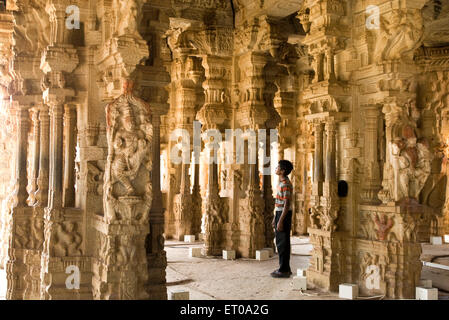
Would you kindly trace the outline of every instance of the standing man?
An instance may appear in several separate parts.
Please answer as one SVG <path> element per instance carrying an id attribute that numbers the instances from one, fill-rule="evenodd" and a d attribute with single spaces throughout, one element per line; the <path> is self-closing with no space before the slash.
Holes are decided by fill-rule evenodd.
<path id="1" fill-rule="evenodd" d="M 292 197 L 293 189 L 291 182 L 288 176 L 293 169 L 293 164 L 287 160 L 280 160 L 275 172 L 279 177 L 279 181 L 275 203 L 275 214 L 272 225 L 275 230 L 275 237 L 279 258 L 279 269 L 271 273 L 271 276 L 277 278 L 289 278 L 292 273 L 290 267 L 290 250 L 291 252 L 290 236 L 292 213 L 290 206 Z"/>

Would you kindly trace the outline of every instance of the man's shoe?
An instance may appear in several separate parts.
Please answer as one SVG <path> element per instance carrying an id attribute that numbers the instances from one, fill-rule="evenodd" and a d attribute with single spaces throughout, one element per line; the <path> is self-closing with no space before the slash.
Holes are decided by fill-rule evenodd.
<path id="1" fill-rule="evenodd" d="M 271 276 L 274 278 L 289 278 L 291 273 L 287 272 L 281 272 L 278 270 L 277 270 L 273 272 L 272 271 Z"/>

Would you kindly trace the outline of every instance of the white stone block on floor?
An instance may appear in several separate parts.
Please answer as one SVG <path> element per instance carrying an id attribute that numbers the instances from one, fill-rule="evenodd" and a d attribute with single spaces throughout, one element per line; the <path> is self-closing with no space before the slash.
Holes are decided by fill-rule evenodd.
<path id="1" fill-rule="evenodd" d="M 274 254 L 274 252 L 273 248 L 265 248 L 261 250 L 265 250 L 268 251 L 270 259 Z"/>
<path id="2" fill-rule="evenodd" d="M 180 290 L 172 289 L 174 290 L 169 290 L 169 300 L 189 300 L 189 291 L 184 290 Z"/>
<path id="3" fill-rule="evenodd" d="M 431 236 L 430 241 L 431 244 L 434 245 L 441 245 L 443 244 L 442 239 L 442 237 L 440 236 Z"/>
<path id="4" fill-rule="evenodd" d="M 306 277 L 300 276 L 296 276 L 294 277 L 293 278 L 293 290 L 307 290 L 307 284 Z"/>
<path id="5" fill-rule="evenodd" d="M 438 289 L 436 288 L 432 288 L 416 287 L 416 300 L 438 300 Z"/>
<path id="6" fill-rule="evenodd" d="M 444 235 L 444 241 L 445 243 L 449 243 L 449 235 Z"/>
<path id="7" fill-rule="evenodd" d="M 257 250 L 256 253 L 256 260 L 261 261 L 268 260 L 269 258 L 269 252 L 265 250 Z"/>
<path id="8" fill-rule="evenodd" d="M 195 235 L 184 235 L 184 242 L 191 243 L 195 242 Z"/>
<path id="9" fill-rule="evenodd" d="M 302 277 L 306 277 L 306 270 L 302 269 L 297 269 L 297 276 Z"/>
<path id="10" fill-rule="evenodd" d="M 350 299 L 352 300 L 357 298 L 358 296 L 358 286 L 354 284 L 350 284 L 344 283 L 346 284 L 340 284 L 339 287 L 339 297 L 345 299 Z"/>
<path id="11" fill-rule="evenodd" d="M 223 258 L 225 260 L 235 260 L 236 255 L 235 250 L 223 250 L 223 254 L 222 252 Z"/>
<path id="12" fill-rule="evenodd" d="M 194 248 L 189 248 L 189 257 L 202 257 L 202 248 L 200 247 L 192 247 Z"/>
<path id="13" fill-rule="evenodd" d="M 419 283 L 419 287 L 428 288 L 432 288 L 432 280 L 424 279 L 420 279 Z"/>

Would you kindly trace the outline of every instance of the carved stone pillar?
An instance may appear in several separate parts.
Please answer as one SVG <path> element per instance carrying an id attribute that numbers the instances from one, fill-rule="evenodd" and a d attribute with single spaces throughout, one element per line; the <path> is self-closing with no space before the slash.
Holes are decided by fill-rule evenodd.
<path id="1" fill-rule="evenodd" d="M 340 232 L 341 221 L 337 220 L 340 214 L 340 200 L 338 196 L 337 171 L 337 137 L 336 135 L 338 122 L 347 116 L 342 113 L 319 113 L 306 116 L 306 119 L 314 121 L 315 137 L 314 181 L 311 202 L 310 226 L 308 230 L 313 246 L 311 264 L 309 268 L 308 282 L 311 286 L 315 286 L 329 290 L 335 291 L 345 274 L 345 270 L 346 249 L 342 240 L 345 234 Z M 323 159 L 324 144 L 326 146 L 324 162 Z M 323 168 L 325 173 L 324 182 L 322 176 Z M 325 130 L 323 133 L 323 126 Z"/>
<path id="2" fill-rule="evenodd" d="M 225 58 L 214 56 L 206 56 L 203 60 L 203 66 L 205 70 L 206 79 L 203 84 L 205 92 L 205 103 L 199 111 L 196 116 L 203 126 L 203 130 L 212 129 L 217 135 L 220 134 L 219 128 L 227 118 L 226 107 L 229 104 L 227 87 L 230 75 L 228 71 L 231 62 L 229 58 Z M 228 209 L 227 199 L 221 198 L 219 194 L 218 181 L 218 166 L 213 160 L 214 155 L 218 150 L 218 141 L 211 142 L 206 134 L 204 140 L 207 141 L 206 146 L 209 154 L 208 175 L 208 184 L 206 196 L 205 215 L 205 255 L 221 255 L 224 247 L 224 231 L 227 226 L 223 225 L 227 222 Z"/>
<path id="3" fill-rule="evenodd" d="M 35 194 L 37 189 L 39 168 L 40 141 L 40 136 L 39 131 L 40 127 L 39 118 L 39 107 L 35 107 L 31 109 L 32 113 L 32 130 L 33 142 L 31 156 L 31 166 L 32 164 L 31 172 L 29 192 L 28 203 L 30 206 L 34 205 L 36 201 Z"/>
<path id="4" fill-rule="evenodd" d="M 32 108 L 33 114 L 33 150 L 31 154 L 32 158 L 30 162 L 32 176 L 29 200 L 29 204 L 35 206 L 29 212 L 30 216 L 29 231 L 29 239 L 23 257 L 23 262 L 26 269 L 26 274 L 23 278 L 24 282 L 23 285 L 24 289 L 23 296 L 23 300 L 40 299 L 40 287 L 41 257 L 44 239 L 44 223 L 43 219 L 44 213 L 44 207 L 40 206 L 35 194 L 37 194 L 38 178 L 41 151 L 40 149 L 42 124 L 40 120 L 42 111 L 42 106 Z M 48 170 L 46 183 L 48 187 Z M 47 132 L 48 130 L 48 114 L 47 116 Z M 46 144 L 48 145 L 48 135 Z M 47 193 L 48 196 L 48 188 Z"/>
<path id="5" fill-rule="evenodd" d="M 258 160 L 258 152 L 257 137 L 259 129 L 266 128 L 267 122 L 270 118 L 274 119 L 280 116 L 275 112 L 271 112 L 270 108 L 273 109 L 271 101 L 267 106 L 264 97 L 265 80 L 264 79 L 264 68 L 267 63 L 267 57 L 263 54 L 252 52 L 248 52 L 240 57 L 239 64 L 242 71 L 246 76 L 241 85 L 241 91 L 243 92 L 241 104 L 236 117 L 239 124 L 244 130 L 249 129 L 255 134 L 246 138 L 246 143 L 249 149 L 244 152 L 252 151 L 254 158 L 249 160 L 256 162 L 256 164 L 251 164 L 247 165 L 249 178 L 248 183 L 248 188 L 244 198 L 239 200 L 239 230 L 241 234 L 239 248 L 243 257 L 255 257 L 256 250 L 262 249 L 266 244 L 267 238 L 272 235 L 264 233 L 268 218 L 273 215 L 265 210 L 265 204 L 259 184 L 259 179 L 257 163 Z M 270 127 L 275 127 L 278 123 L 280 119 L 276 119 Z M 270 91 L 266 93 L 270 97 L 273 92 Z"/>
<path id="6" fill-rule="evenodd" d="M 265 201 L 264 219 L 265 233 L 265 247 L 274 249 L 274 233 L 272 225 L 272 220 L 274 216 L 274 212 L 275 202 L 273 196 L 273 192 L 271 180 L 271 171 L 269 175 L 267 172 L 263 175 L 263 184 L 262 188 L 263 192 L 263 197 Z M 266 155 L 269 160 L 263 165 L 265 171 L 268 171 L 270 170 L 273 164 L 271 160 L 271 136 L 267 132 L 266 137 L 265 148 L 267 155 Z"/>
<path id="7" fill-rule="evenodd" d="M 21 105 L 15 100 L 16 130 L 15 170 L 13 190 L 9 203 L 10 207 L 9 236 L 9 241 L 8 256 L 6 260 L 7 286 L 6 298 L 9 300 L 19 300 L 23 299 L 25 285 L 26 267 L 24 263 L 25 257 L 25 251 L 29 249 L 30 237 L 30 208 L 28 208 L 26 203 L 27 195 L 26 187 L 27 183 L 27 157 L 28 137 L 29 121 L 28 106 Z"/>
<path id="8" fill-rule="evenodd" d="M 14 178 L 15 182 L 15 186 L 14 207 L 22 207 L 27 206 L 26 201 L 28 197 L 27 188 L 27 159 L 28 141 L 29 119 L 29 114 L 27 106 L 21 106 L 17 105 L 16 110 L 17 127 L 16 140 L 16 165 L 15 176 Z"/>
<path id="9" fill-rule="evenodd" d="M 335 197 L 337 192 L 336 187 L 337 189 L 336 164 L 336 124 L 332 121 L 327 122 L 325 127 L 326 131 L 326 136 L 327 140 L 326 145 L 327 148 L 326 153 L 325 174 L 325 178 L 323 194 L 325 198 Z"/>
<path id="10" fill-rule="evenodd" d="M 64 109 L 64 135 L 65 139 L 64 144 L 64 169 L 63 192 L 63 207 L 74 207 L 75 203 L 75 178 L 74 176 L 75 172 L 74 168 L 75 162 L 76 131 L 76 110 L 75 105 L 67 104 Z"/>
<path id="11" fill-rule="evenodd" d="M 153 194 L 153 199 L 149 215 L 149 221 L 150 233 L 147 237 L 145 246 L 148 266 L 148 282 L 146 287 L 146 291 L 150 299 L 155 300 L 163 300 L 167 299 L 166 281 L 166 268 L 167 264 L 166 253 L 164 249 L 164 210 L 162 202 L 162 193 L 160 187 L 160 126 L 161 122 L 160 119 L 161 115 L 166 113 L 162 105 L 159 107 L 153 105 L 152 112 L 153 136 L 153 147 L 152 151 L 153 159 L 153 172 L 158 174 L 152 174 Z"/>
<path id="12" fill-rule="evenodd" d="M 63 208 L 64 149 L 63 151 L 64 140 L 70 142 L 70 135 L 64 138 L 64 106 L 69 98 L 74 96 L 74 90 L 66 87 L 66 76 L 74 70 L 79 62 L 76 50 L 70 45 L 63 44 L 63 30 L 59 29 L 61 20 L 65 21 L 58 6 L 54 17 L 52 35 L 55 41 L 54 45 L 48 46 L 43 54 L 41 68 L 46 75 L 45 91 L 43 93 L 44 102 L 49 106 L 50 121 L 49 146 L 49 179 L 48 202 L 44 215 L 44 243 L 41 262 L 41 299 L 81 299 L 91 297 L 91 292 L 85 282 L 87 278 L 86 258 L 82 257 L 85 246 L 82 239 L 86 236 L 83 231 L 83 218 L 81 210 Z M 66 283 L 66 268 L 71 265 L 78 268 L 81 278 L 80 288 L 68 290 Z M 45 162 L 45 154 L 41 154 L 44 164 Z M 68 237 L 72 241 L 63 241 Z"/>
<path id="13" fill-rule="evenodd" d="M 209 142 L 205 144 L 208 152 L 208 179 L 206 197 L 206 210 L 205 225 L 204 254 L 209 256 L 220 255 L 224 246 L 224 238 L 223 225 L 225 221 L 224 215 L 225 213 L 223 200 L 219 197 L 218 174 L 218 168 L 217 163 L 213 160 L 217 150 L 214 142 Z"/>
<path id="14" fill-rule="evenodd" d="M 200 164 L 195 162 L 194 167 L 194 182 L 192 190 L 192 208 L 193 212 L 192 227 L 192 234 L 194 234 L 197 238 L 201 232 L 201 228 L 202 212 L 201 213 L 202 205 L 202 200 L 200 191 Z M 198 152 L 197 150 L 193 152 Z M 199 160 L 199 154 L 198 157 Z"/>
<path id="15" fill-rule="evenodd" d="M 39 161 L 38 188 L 36 191 L 36 206 L 43 207 L 47 206 L 48 198 L 49 176 L 49 142 L 50 138 L 49 131 L 49 109 L 47 105 L 43 104 L 40 110 L 39 115 L 40 131 L 39 129 L 40 137 L 40 148 Z"/>
<path id="16" fill-rule="evenodd" d="M 62 199 L 63 159 L 63 114 L 64 106 L 60 101 L 51 99 L 48 103 L 50 107 L 50 163 L 49 170 L 50 174 L 49 195 L 49 199 L 48 208 L 52 209 L 54 208 L 61 209 L 63 204 Z"/>
<path id="17" fill-rule="evenodd" d="M 179 129 L 186 130 L 189 134 L 189 140 L 182 143 L 188 143 L 189 150 L 192 150 L 193 121 L 195 116 L 196 92 L 197 84 L 193 81 L 196 79 L 189 74 L 197 72 L 199 63 L 197 58 L 193 57 L 189 57 L 184 54 L 180 54 L 179 50 L 175 50 L 175 60 L 172 67 L 173 91 L 175 98 L 175 106 L 174 115 L 176 120 L 175 129 Z M 182 154 L 182 164 L 174 164 L 174 167 L 181 172 L 179 193 L 174 196 L 173 200 L 174 222 L 168 221 L 168 223 L 174 223 L 175 230 L 174 235 L 178 240 L 183 240 L 184 235 L 193 234 L 192 229 L 193 219 L 197 218 L 192 210 L 192 196 L 190 192 L 190 174 L 189 174 L 191 154 L 188 154 L 187 159 Z M 187 140 L 187 137 L 182 138 Z"/>
<path id="18" fill-rule="evenodd" d="M 379 159 L 378 149 L 379 151 L 379 141 L 378 137 L 379 127 L 379 118 L 382 116 L 378 105 L 372 104 L 370 105 L 365 105 L 362 110 L 364 117 L 364 130 L 365 169 L 365 173 L 364 182 L 362 188 L 361 197 L 364 204 L 379 204 L 380 202 L 377 195 L 381 187 L 380 174 Z"/>
<path id="19" fill-rule="evenodd" d="M 313 177 L 312 200 L 315 204 L 319 198 L 322 194 L 323 190 L 322 188 L 323 178 L 323 127 L 321 123 L 314 124 L 315 149 L 314 152 L 314 173 Z"/>
<path id="20" fill-rule="evenodd" d="M 163 222 L 160 215 L 150 216 L 154 192 L 160 192 L 160 185 L 157 181 L 153 186 L 154 179 L 158 179 L 159 173 L 159 161 L 155 161 L 155 156 L 160 157 L 160 149 L 153 150 L 156 144 L 153 140 L 154 132 L 160 129 L 153 130 L 150 106 L 144 101 L 133 94 L 133 82 L 128 80 L 125 84 L 123 94 L 106 107 L 108 154 L 105 170 L 104 185 L 104 216 L 93 216 L 94 227 L 97 232 L 97 243 L 95 267 L 93 283 L 94 297 L 98 299 L 119 300 L 128 299 L 146 299 L 152 294 L 149 285 L 152 281 L 151 277 L 159 277 L 158 273 L 149 274 L 148 263 L 153 257 L 146 252 L 158 251 L 163 244 L 161 237 Z M 154 219 L 159 222 L 156 226 L 152 225 Z M 154 162 L 158 164 L 153 167 Z"/>

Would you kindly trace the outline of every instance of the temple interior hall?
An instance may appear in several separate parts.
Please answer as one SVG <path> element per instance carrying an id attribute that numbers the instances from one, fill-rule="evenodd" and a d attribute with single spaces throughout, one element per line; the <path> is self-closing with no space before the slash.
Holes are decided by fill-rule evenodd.
<path id="1" fill-rule="evenodd" d="M 449 300 L 449 0 L 0 0 L 0 300 L 335 300 L 350 299 L 397 300 L 402 299 Z M 292 162 L 290 208 L 292 212 L 290 263 L 292 275 L 283 279 L 269 276 L 280 264 L 272 223 L 282 179 L 276 174 L 280 159 Z"/>

